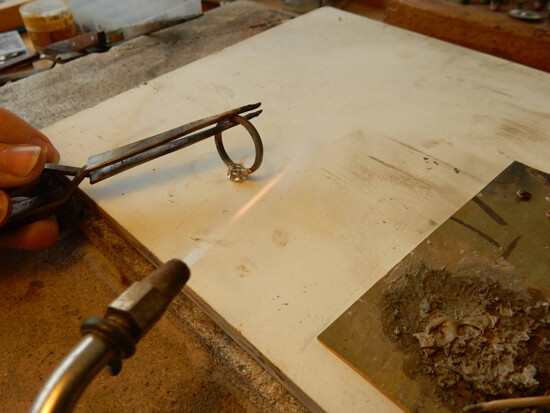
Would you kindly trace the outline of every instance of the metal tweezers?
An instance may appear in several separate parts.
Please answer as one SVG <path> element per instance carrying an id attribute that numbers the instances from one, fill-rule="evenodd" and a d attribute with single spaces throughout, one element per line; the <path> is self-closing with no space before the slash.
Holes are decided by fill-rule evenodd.
<path id="1" fill-rule="evenodd" d="M 87 161 L 86 165 L 81 168 L 47 163 L 42 174 L 38 180 L 27 186 L 15 189 L 9 192 L 13 205 L 10 219 L 0 230 L 4 231 L 49 216 L 60 206 L 68 201 L 84 178 L 89 177 L 90 183 L 94 184 L 133 167 L 214 136 L 217 150 L 224 163 L 229 167 L 228 178 L 234 182 L 243 182 L 246 178 L 260 167 L 263 157 L 263 145 L 258 132 L 249 120 L 261 114 L 262 110 L 257 110 L 262 103 L 258 103 L 241 107 L 195 121 L 154 136 L 102 153 L 91 156 Z M 243 126 L 251 136 L 255 146 L 255 158 L 253 164 L 248 168 L 232 160 L 225 149 L 222 139 L 222 132 L 238 125 Z M 47 183 L 49 174 L 73 176 L 65 188 Z"/>

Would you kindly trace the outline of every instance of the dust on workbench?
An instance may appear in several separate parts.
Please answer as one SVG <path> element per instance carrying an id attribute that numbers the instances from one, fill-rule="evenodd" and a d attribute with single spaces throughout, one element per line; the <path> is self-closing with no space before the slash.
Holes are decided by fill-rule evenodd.
<path id="1" fill-rule="evenodd" d="M 28 411 L 32 401 L 49 375 L 68 351 L 80 339 L 79 324 L 87 316 L 102 316 L 109 302 L 116 296 L 118 270 L 76 231 L 66 227 L 63 237 L 52 249 L 41 252 L 7 251 L 0 252 L 2 267 L 0 282 L 3 294 L 0 306 L 0 341 L 4 355 L 0 361 L 0 410 L 4 412 Z M 216 368 L 209 354 L 196 346 L 165 318 L 140 342 L 135 356 L 126 361 L 119 377 L 111 377 L 104 372 L 89 386 L 76 410 L 81 412 L 136 411 L 148 412 L 161 411 L 193 412 L 198 411 L 258 411 L 242 392 L 226 381 L 223 372 Z"/>
<path id="2" fill-rule="evenodd" d="M 503 258 L 496 261 L 483 261 L 479 257 L 462 260 L 461 266 L 453 273 L 443 269 L 429 268 L 420 260 L 393 274 L 390 284 L 382 293 L 381 305 L 383 332 L 404 354 L 403 371 L 412 379 L 418 381 L 424 394 L 430 394 L 451 410 L 460 411 L 464 406 L 486 400 L 544 394 L 550 386 L 550 366 L 547 359 L 550 349 L 550 321 L 549 302 L 538 289 L 524 287 L 518 282 L 519 276 L 513 266 Z"/>

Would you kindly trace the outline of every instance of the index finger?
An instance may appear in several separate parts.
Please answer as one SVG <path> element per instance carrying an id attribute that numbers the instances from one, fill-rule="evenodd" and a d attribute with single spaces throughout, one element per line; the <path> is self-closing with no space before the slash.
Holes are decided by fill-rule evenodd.
<path id="1" fill-rule="evenodd" d="M 46 154 L 46 162 L 53 163 L 58 163 L 60 155 L 48 138 L 25 121 L 6 109 L 0 107 L 0 142 L 10 144 L 28 144 L 37 145 L 43 148 Z"/>

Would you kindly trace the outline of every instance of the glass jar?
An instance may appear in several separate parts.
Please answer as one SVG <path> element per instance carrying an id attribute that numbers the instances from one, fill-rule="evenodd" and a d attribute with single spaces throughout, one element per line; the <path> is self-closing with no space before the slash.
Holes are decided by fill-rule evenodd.
<path id="1" fill-rule="evenodd" d="M 36 51 L 42 53 L 47 45 L 76 36 L 78 33 L 73 17 L 68 4 L 65 0 L 40 0 L 38 1 L 29 3 L 20 7 L 19 11 L 26 29 Z"/>

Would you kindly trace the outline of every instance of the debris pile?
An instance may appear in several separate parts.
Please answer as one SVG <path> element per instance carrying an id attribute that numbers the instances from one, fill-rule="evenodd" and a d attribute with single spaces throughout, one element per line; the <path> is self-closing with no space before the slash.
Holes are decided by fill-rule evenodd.
<path id="1" fill-rule="evenodd" d="M 522 287 L 513 268 L 506 260 L 501 259 L 494 263 L 472 261 L 465 263 L 454 273 L 441 269 L 432 269 L 419 262 L 402 271 L 382 294 L 382 316 L 384 332 L 405 354 L 404 372 L 421 384 L 423 390 L 433 393 L 442 403 L 454 409 L 486 400 L 544 394 L 550 387 L 550 364 L 547 359 L 550 352 L 550 313 L 548 301 L 539 290 Z"/>

